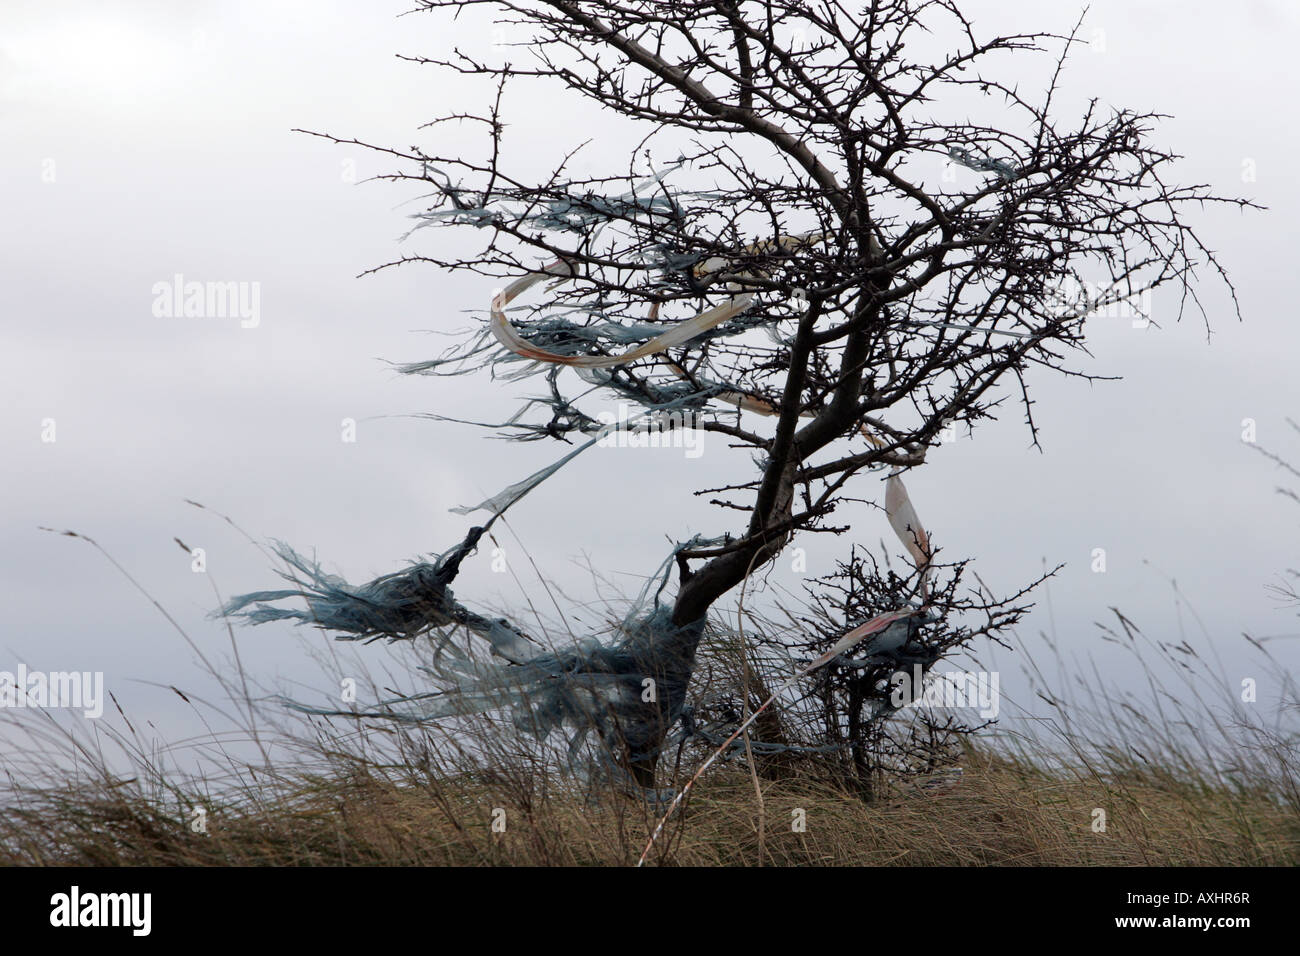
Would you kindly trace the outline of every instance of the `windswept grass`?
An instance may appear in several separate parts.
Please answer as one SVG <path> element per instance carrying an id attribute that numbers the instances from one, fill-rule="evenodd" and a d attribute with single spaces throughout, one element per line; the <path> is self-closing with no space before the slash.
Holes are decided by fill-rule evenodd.
<path id="1" fill-rule="evenodd" d="M 652 855 L 652 862 L 702 866 L 767 865 L 1294 865 L 1300 862 L 1300 816 L 1264 788 L 1227 793 L 1155 774 L 1098 778 L 1089 772 L 1051 771 L 974 750 L 967 752 L 961 777 L 932 786 L 912 785 L 872 804 L 799 775 L 765 783 L 761 808 L 746 771 L 727 767 L 712 775 Z M 584 796 L 535 778 L 523 789 L 514 781 L 358 768 L 348 775 L 262 780 L 258 792 L 212 799 L 206 834 L 192 832 L 176 801 L 149 799 L 132 785 L 90 784 L 32 795 L 0 814 L 0 837 L 7 863 L 113 865 L 629 865 L 638 857 L 653 822 L 645 807 L 627 798 L 590 804 Z M 1108 814 L 1105 833 L 1091 829 L 1097 807 Z M 760 815 L 766 822 L 762 841 L 757 831 Z"/>
<path id="2" fill-rule="evenodd" d="M 1108 636 L 1128 646 L 1153 687 L 1150 705 L 1071 675 L 1069 697 L 1036 670 L 1040 694 L 1054 708 L 1045 733 L 969 737 L 953 764 L 926 776 L 893 778 L 870 803 L 843 788 L 814 755 L 780 766 L 781 773 L 756 778 L 739 758 L 705 774 L 648 859 L 658 865 L 1300 865 L 1300 793 L 1297 789 L 1297 735 L 1285 729 L 1297 696 L 1289 678 L 1280 678 L 1285 707 L 1271 724 L 1257 717 L 1208 666 L 1190 644 L 1149 641 L 1123 619 Z M 608 784 L 562 774 L 559 752 L 512 732 L 509 722 L 484 718 L 443 726 L 282 716 L 275 707 L 251 707 L 244 677 L 224 681 L 234 705 L 225 716 L 247 722 L 240 734 L 201 741 L 209 770 L 200 775 L 178 769 L 173 753 L 148 746 L 126 713 L 90 743 L 45 715 L 28 717 L 29 750 L 4 758 L 8 781 L 0 798 L 0 862 L 23 865 L 632 865 L 662 811 Z M 689 747 L 660 765 L 678 787 L 708 751 Z M 73 769 L 51 770 L 47 755 L 60 749 Z M 236 742 L 259 756 L 233 757 Z M 1183 667 L 1171 672 L 1167 654 Z"/>

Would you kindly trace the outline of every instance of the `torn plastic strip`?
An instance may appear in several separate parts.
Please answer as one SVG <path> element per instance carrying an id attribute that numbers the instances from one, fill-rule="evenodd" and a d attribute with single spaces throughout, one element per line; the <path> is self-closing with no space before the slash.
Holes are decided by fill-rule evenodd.
<path id="1" fill-rule="evenodd" d="M 747 309 L 755 299 L 751 293 L 733 296 L 724 303 L 677 324 L 662 334 L 635 348 L 615 356 L 566 355 L 535 347 L 511 325 L 504 311 L 506 305 L 534 285 L 550 277 L 570 278 L 575 274 L 570 263 L 565 258 L 559 258 L 541 269 L 516 280 L 493 297 L 490 307 L 490 327 L 497 340 L 507 349 L 526 359 L 589 369 L 600 369 L 625 364 L 685 343 L 707 330 L 715 327 Z"/>
<path id="2" fill-rule="evenodd" d="M 948 151 L 948 155 L 956 162 L 973 170 L 994 172 L 1004 181 L 1014 181 L 1019 175 L 1019 171 L 1016 166 L 1006 161 L 993 159 L 989 157 L 976 157 L 967 150 L 961 147 L 953 146 Z"/>
<path id="3" fill-rule="evenodd" d="M 741 248 L 740 255 L 766 255 L 775 252 L 779 253 L 794 252 L 804 247 L 820 244 L 827 238 L 828 234 L 824 232 L 806 232 L 808 233 L 781 235 L 775 239 L 765 239 L 756 241 Z M 737 256 L 727 258 L 714 256 L 699 263 L 693 267 L 692 272 L 697 279 L 724 272 L 728 264 L 737 261 Z M 759 268 L 734 274 L 736 278 L 756 278 L 766 274 L 765 269 Z"/>
<path id="4" fill-rule="evenodd" d="M 901 540 L 918 567 L 928 571 L 931 549 L 929 538 L 916 513 L 901 479 L 896 472 L 886 480 L 885 510 L 892 528 Z"/>
<path id="5" fill-rule="evenodd" d="M 591 239 L 612 217 L 624 212 L 644 212 L 651 216 L 668 217 L 664 204 L 671 210 L 671 198 L 656 195 L 647 201 L 638 197 L 638 190 L 658 183 L 671 172 L 685 163 L 685 159 L 678 159 L 633 185 L 630 191 L 614 198 L 591 195 L 583 197 L 565 195 L 547 202 L 542 212 L 518 215 L 521 221 L 527 221 L 543 229 L 570 231 L 588 231 L 594 221 L 597 227 L 588 234 Z M 424 163 L 425 175 L 435 172 L 446 178 L 446 185 L 438 184 L 443 196 L 451 200 L 455 208 L 414 213 L 409 218 L 422 220 L 404 235 L 403 240 L 420 228 L 443 221 L 453 224 L 467 223 L 480 227 L 496 223 L 503 214 L 487 206 L 494 198 L 534 204 L 539 200 L 507 192 L 477 196 L 479 205 L 471 205 L 459 197 L 465 190 L 452 186 L 450 175 L 445 171 Z"/>
<path id="6" fill-rule="evenodd" d="M 527 289 L 551 276 L 567 278 L 574 274 L 571 263 L 560 257 L 541 270 L 527 274 L 494 296 L 490 310 L 493 332 L 506 348 L 526 358 L 587 369 L 601 369 L 623 364 L 689 341 L 701 332 L 718 324 L 747 307 L 753 296 L 748 294 L 734 297 L 728 303 L 680 323 L 667 332 L 619 356 L 562 355 L 536 348 L 518 333 L 505 317 L 504 308 Z M 895 475 L 886 484 L 886 511 L 891 524 L 921 571 L 921 592 L 927 594 L 930 550 L 928 538 L 900 479 Z M 478 509 L 503 510 L 573 458 L 599 440 L 599 436 L 554 464 L 476 506 L 452 509 L 462 515 Z M 717 398 L 769 417 L 778 413 L 771 402 L 708 383 Z M 823 241 L 824 233 L 782 237 L 775 243 L 779 248 Z M 859 432 L 878 449 L 886 443 L 862 425 Z M 708 274 L 722 268 L 709 259 L 702 274 Z M 676 363 L 670 363 L 680 377 L 687 378 L 687 373 Z M 770 240 L 746 248 L 772 246 Z M 803 417 L 815 416 L 815 411 L 802 412 Z M 651 309 L 652 317 L 657 315 L 657 302 Z"/>
<path id="7" fill-rule="evenodd" d="M 480 510 L 492 512 L 492 518 L 487 522 L 488 527 L 510 507 L 566 464 L 605 438 L 618 424 L 604 425 L 594 437 L 558 460 L 517 483 L 510 485 L 497 494 L 475 505 L 469 506 L 458 506 L 448 509 L 455 513 L 465 515 Z M 661 405 L 648 407 L 645 411 L 628 418 L 620 424 L 624 427 L 641 419 L 687 404 L 696 395 L 692 394 Z"/>
<path id="8" fill-rule="evenodd" d="M 489 312 L 492 332 L 505 348 L 527 359 L 590 369 L 607 368 L 631 362 L 686 343 L 746 310 L 754 302 L 754 294 L 748 293 L 732 296 L 724 303 L 677 324 L 666 332 L 618 356 L 565 355 L 537 347 L 521 335 L 510 323 L 505 315 L 507 305 L 534 285 L 551 277 L 563 282 L 576 274 L 571 263 L 563 256 L 547 265 L 516 280 L 493 297 Z M 772 251 L 790 252 L 823 242 L 827 234 L 823 232 L 810 232 L 754 242 L 741 249 L 742 254 L 765 254 Z M 712 257 L 693 266 L 692 273 L 698 279 L 722 273 L 735 258 Z M 760 267 L 737 273 L 731 278 L 755 278 L 764 273 Z M 729 282 L 734 291 L 738 284 Z"/>
<path id="9" fill-rule="evenodd" d="M 553 651 L 540 651 L 505 666 L 470 659 L 445 661 L 425 670 L 456 685 L 454 689 L 391 699 L 361 712 L 314 707 L 281 698 L 286 705 L 300 712 L 325 716 L 373 717 L 416 723 L 510 707 L 514 725 L 540 739 L 565 725 L 576 728 L 570 740 L 571 753 L 590 729 L 595 729 L 610 750 L 624 743 L 635 761 L 658 753 L 661 731 L 679 719 L 694 664 L 694 651 L 704 632 L 704 619 L 682 626 L 673 625 L 669 608 L 659 608 L 649 613 L 634 612 L 623 623 L 624 638 L 610 645 L 591 640 Z M 656 696 L 648 701 L 642 694 L 646 678 L 655 680 Z"/>
<path id="10" fill-rule="evenodd" d="M 537 651 L 524 634 L 504 619 L 484 617 L 456 601 L 450 588 L 464 558 L 475 549 L 487 526 L 471 528 L 464 540 L 431 563 L 420 562 L 405 570 L 376 578 L 364 585 L 354 586 L 337 576 L 324 573 L 316 560 L 309 561 L 284 542 L 274 543 L 279 557 L 308 580 L 280 571 L 281 576 L 300 586 L 296 589 L 254 592 L 233 597 L 213 616 L 237 616 L 254 625 L 281 620 L 294 620 L 338 632 L 338 640 L 407 639 L 429 629 L 461 624 L 486 639 L 496 654 L 514 663 L 531 658 Z M 270 602 L 296 597 L 306 600 L 306 610 L 271 607 Z"/>

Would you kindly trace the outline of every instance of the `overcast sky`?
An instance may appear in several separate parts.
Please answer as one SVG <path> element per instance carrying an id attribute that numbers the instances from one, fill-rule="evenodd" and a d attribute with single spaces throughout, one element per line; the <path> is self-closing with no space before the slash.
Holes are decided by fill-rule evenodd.
<path id="1" fill-rule="evenodd" d="M 267 557 L 194 499 L 229 516 L 256 538 L 282 538 L 357 583 L 458 542 L 471 521 L 446 509 L 490 495 L 559 456 L 556 444 L 505 444 L 474 428 L 400 416 L 426 411 L 498 420 L 537 384 L 400 377 L 384 363 L 429 359 L 446 344 L 428 333 L 470 327 L 492 284 L 421 265 L 358 275 L 402 254 L 454 249 L 455 232 L 425 230 L 400 245 L 415 188 L 360 181 L 394 168 L 385 158 L 290 131 L 299 127 L 382 144 L 451 152 L 473 143 L 469 132 L 418 130 L 440 113 L 482 108 L 484 90 L 394 56 L 444 53 L 454 42 L 487 55 L 496 36 L 481 17 L 405 16 L 405 2 L 5 2 L 0 10 L 0 245 L 3 528 L 0 669 L 100 670 L 124 707 L 175 740 L 203 729 L 178 699 L 150 682 L 213 693 L 192 652 L 151 604 L 94 549 L 37 527 L 70 528 L 99 540 L 215 659 L 229 655 L 228 636 L 205 616 L 223 596 L 276 585 Z M 1286 476 L 1242 442 L 1243 419 L 1254 419 L 1259 443 L 1300 462 L 1300 439 L 1284 422 L 1300 415 L 1300 326 L 1294 304 L 1297 189 L 1294 62 L 1300 8 L 1280 0 L 1235 3 L 1094 1 L 1064 83 L 1069 97 L 1173 114 L 1155 139 L 1183 156 L 1178 176 L 1268 205 L 1264 214 L 1207 209 L 1192 219 L 1237 282 L 1244 320 L 1238 324 L 1221 289 L 1205 280 L 1212 337 L 1196 315 L 1174 324 L 1170 300 L 1155 300 L 1157 328 L 1135 329 L 1126 318 L 1095 321 L 1087 370 L 1123 380 L 1098 384 L 1036 376 L 1041 451 L 1034 449 L 1013 398 L 1003 419 L 936 451 L 907 481 L 918 512 L 949 556 L 967 555 L 994 590 L 1016 590 L 1047 565 L 1067 564 L 1023 631 L 1053 631 L 1069 654 L 1114 666 L 1093 625 L 1117 607 L 1155 637 L 1200 630 L 1174 603 L 1173 578 L 1231 663 L 1242 634 L 1295 636 L 1300 625 L 1264 588 L 1300 560 L 1300 509 L 1274 492 Z M 587 560 L 632 595 L 677 540 L 736 528 L 689 493 L 734 472 L 735 459 L 707 435 L 704 455 L 688 460 L 680 449 L 593 449 L 510 513 L 510 526 L 535 563 L 578 604 L 606 597 L 583 567 Z M 592 162 L 624 165 L 632 140 L 582 102 L 523 87 L 507 101 L 508 143 L 527 169 L 592 136 Z M 258 283 L 260 319 L 158 317 L 154 287 L 180 274 L 188 280 Z M 267 684 L 312 678 L 291 628 L 268 626 L 238 632 L 244 665 Z M 1075 3 L 966 2 L 962 5 L 984 31 L 1069 30 L 1081 10 Z M 519 608 L 523 592 L 481 552 L 456 583 L 461 600 Z M 855 541 L 874 546 L 889 531 L 877 510 L 848 509 Z M 826 573 L 849 542 L 819 537 L 806 542 L 809 574 Z M 509 530 L 500 538 L 513 569 L 536 600 L 535 574 Z M 208 574 L 196 574 L 173 538 L 206 550 Z M 801 579 L 783 558 L 770 580 L 795 589 Z M 1295 662 L 1297 641 L 1279 638 L 1274 649 Z M 341 441 L 342 419 L 357 420 L 356 442 Z M 1092 572 L 1093 549 L 1106 549 L 1106 573 Z"/>

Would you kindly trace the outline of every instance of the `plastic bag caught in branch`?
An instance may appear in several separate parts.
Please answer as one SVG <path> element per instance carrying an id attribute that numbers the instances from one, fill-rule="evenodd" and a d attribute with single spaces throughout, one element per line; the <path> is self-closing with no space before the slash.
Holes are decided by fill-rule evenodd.
<path id="1" fill-rule="evenodd" d="M 456 601 L 449 586 L 465 557 L 473 551 L 486 528 L 473 527 L 461 543 L 431 563 L 420 562 L 401 572 L 386 575 L 357 587 L 336 576 L 324 573 L 317 562 L 305 558 L 284 542 L 275 542 L 276 551 L 292 571 L 279 574 L 299 586 L 295 589 L 253 592 L 232 598 L 217 614 L 240 617 L 254 625 L 281 620 L 294 620 L 338 632 L 337 640 L 408 639 L 424 631 L 459 624 L 487 639 L 495 654 L 515 662 L 533 656 L 537 650 L 518 629 L 503 619 L 491 619 L 475 612 Z M 273 607 L 271 602 L 300 597 L 306 601 L 306 609 Z"/>
<path id="2" fill-rule="evenodd" d="M 515 725 L 541 738 L 564 725 L 583 731 L 594 728 L 610 743 L 626 742 L 634 759 L 652 756 L 663 731 L 678 720 L 694 665 L 695 652 L 704 631 L 704 620 L 680 627 L 671 624 L 671 609 L 660 608 L 647 614 L 636 608 L 621 625 L 622 638 L 607 644 L 592 640 L 550 651 L 534 648 L 531 655 L 510 664 L 495 664 L 473 659 L 441 658 L 425 669 L 447 689 L 383 701 L 363 712 L 313 708 L 287 701 L 295 710 L 324 715 L 380 717 L 418 723 L 509 708 Z M 644 696 L 645 680 L 653 679 L 656 692 L 651 700 Z"/>
<path id="3" fill-rule="evenodd" d="M 453 513 L 467 515 L 479 510 L 489 511 L 494 515 L 494 519 L 574 458 L 600 441 L 602 436 L 597 436 L 556 461 L 526 478 L 509 486 L 491 497 L 475 505 L 469 506 L 461 505 L 448 509 Z"/>
<path id="4" fill-rule="evenodd" d="M 988 157 L 976 157 L 964 148 L 954 146 L 949 149 L 949 156 L 955 161 L 969 168 L 979 171 L 988 171 L 996 173 L 1002 181 L 1013 181 L 1019 176 L 1018 168 L 1006 161 L 993 159 Z"/>
<path id="5" fill-rule="evenodd" d="M 901 479 L 896 475 L 891 475 L 886 482 L 885 508 L 890 524 L 911 555 L 918 568 L 923 568 L 928 564 L 930 556 L 930 545 L 928 537 L 916 513 Z"/>
<path id="6" fill-rule="evenodd" d="M 519 482 L 512 484 L 495 495 L 475 505 L 454 507 L 448 510 L 464 515 L 481 510 L 491 512 L 493 516 L 488 523 L 488 527 L 506 510 L 569 462 L 604 439 L 615 424 L 603 424 L 600 431 L 596 436 L 563 457 Z M 648 407 L 646 411 L 626 419 L 622 424 L 626 426 L 648 417 L 679 407 L 688 406 L 700 397 L 699 393 L 689 393 L 667 403 Z"/>
<path id="7" fill-rule="evenodd" d="M 538 201 L 536 194 L 509 191 L 465 197 L 468 191 L 452 185 L 449 174 L 426 163 L 424 170 L 426 177 L 441 176 L 445 182 L 437 184 L 443 196 L 451 201 L 455 208 L 420 212 L 410 217 L 419 221 L 403 238 L 428 225 L 466 223 L 481 227 L 511 218 L 547 230 L 577 232 L 592 240 L 608 222 L 620 219 L 633 219 L 641 215 L 661 221 L 674 217 L 676 211 L 673 201 L 668 195 L 642 196 L 645 190 L 660 183 L 668 174 L 683 165 L 684 160 L 677 160 L 634 184 L 631 190 L 617 197 L 609 198 L 588 193 L 584 196 L 561 195 L 546 202 L 540 211 L 531 211 Z"/>
<path id="8" fill-rule="evenodd" d="M 625 364 L 688 342 L 702 333 L 719 325 L 747 309 L 753 301 L 753 295 L 747 294 L 732 297 L 722 304 L 675 325 L 664 333 L 637 347 L 615 356 L 566 355 L 535 347 L 514 328 L 505 313 L 506 306 L 514 299 L 541 281 L 556 276 L 567 278 L 573 275 L 571 266 L 565 259 L 557 259 L 542 269 L 515 280 L 492 299 L 490 310 L 492 332 L 503 346 L 521 357 L 538 361 L 590 369 L 603 369 Z"/>
<path id="9" fill-rule="evenodd" d="M 474 546 L 484 529 L 474 528 L 463 543 L 434 565 L 423 565 L 357 588 L 326 574 L 284 546 L 285 559 L 312 579 L 303 589 L 249 594 L 233 599 L 223 612 L 241 614 L 251 623 L 293 618 L 343 632 L 339 640 L 368 635 L 408 636 L 421 628 L 462 624 L 489 640 L 494 653 L 509 663 L 495 663 L 461 651 L 436 654 L 423 670 L 437 680 L 439 690 L 381 701 L 369 709 L 348 711 L 313 707 L 282 698 L 283 703 L 300 712 L 328 716 L 370 717 L 416 722 L 508 709 L 516 726 L 541 738 L 562 727 L 571 727 L 570 750 L 572 758 L 591 729 L 597 732 L 605 746 L 602 760 L 623 751 L 636 761 L 656 757 L 665 733 L 681 716 L 698 646 L 704 632 L 704 618 L 684 626 L 674 626 L 670 607 L 645 608 L 645 594 L 621 625 L 622 638 L 606 645 L 591 638 L 553 651 L 529 644 L 509 622 L 484 618 L 455 603 L 447 586 L 462 559 Z M 306 597 L 309 610 L 301 611 L 249 605 L 292 597 Z M 643 694 L 648 681 L 656 688 L 653 697 Z M 697 537 L 673 550 L 704 543 Z"/>

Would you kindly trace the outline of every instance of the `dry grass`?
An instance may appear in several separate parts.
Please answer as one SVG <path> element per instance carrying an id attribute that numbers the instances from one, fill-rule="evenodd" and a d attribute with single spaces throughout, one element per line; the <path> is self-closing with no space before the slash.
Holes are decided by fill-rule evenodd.
<path id="1" fill-rule="evenodd" d="M 1052 646 L 1048 656 L 1022 648 L 1036 693 L 1052 707 L 1046 739 L 1016 734 L 969 737 L 953 767 L 932 776 L 887 779 L 870 803 L 836 783 L 843 775 L 816 754 L 768 767 L 780 777 L 758 779 L 739 758 L 705 773 L 648 857 L 652 865 L 1300 865 L 1300 692 L 1283 666 L 1257 641 L 1246 639 L 1259 656 L 1248 672 L 1271 676 L 1271 709 L 1241 701 L 1239 680 L 1226 678 L 1185 636 L 1177 642 L 1151 641 L 1124 617 L 1103 636 L 1132 654 L 1129 672 L 1142 677 L 1149 692 L 1137 697 L 1065 664 Z M 214 732 L 185 750 L 202 755 L 197 772 L 119 709 L 87 730 L 48 711 L 10 711 L 9 718 L 29 742 L 0 755 L 0 865 L 634 865 L 662 811 L 599 780 L 579 781 L 558 770 L 562 743 L 544 745 L 487 716 L 448 725 L 289 716 L 278 706 L 255 706 L 247 674 L 217 677 L 229 702 L 215 707 L 181 695 Z M 661 763 L 662 782 L 680 787 L 709 752 L 695 744 Z M 414 671 L 399 648 L 386 666 Z M 1055 657 L 1060 680 L 1033 665 Z M 394 674 L 372 681 L 369 694 L 394 685 Z"/>
<path id="2" fill-rule="evenodd" d="M 1086 771 L 1051 771 L 969 749 L 960 777 L 932 787 L 913 781 L 873 805 L 799 775 L 764 783 L 765 838 L 760 850 L 757 800 L 748 772 L 729 766 L 709 775 L 651 857 L 653 862 L 700 866 L 754 865 L 761 859 L 767 865 L 1295 865 L 1300 862 L 1300 816 L 1266 791 L 1227 791 L 1131 772 L 1106 780 Z M 654 822 L 647 807 L 629 797 L 609 795 L 596 804 L 543 773 L 521 787 L 518 778 L 486 779 L 480 774 L 419 778 L 405 770 L 383 773 L 358 770 L 329 777 L 266 780 L 236 803 L 211 800 L 206 833 L 193 833 L 176 798 L 147 799 L 136 784 L 28 792 L 22 804 L 0 811 L 0 843 L 10 864 L 159 865 L 627 865 L 635 862 Z M 1106 832 L 1092 830 L 1095 808 L 1106 810 Z M 497 808 L 504 810 L 504 832 L 493 832 Z M 796 809 L 806 816 L 804 833 L 793 828 Z"/>

